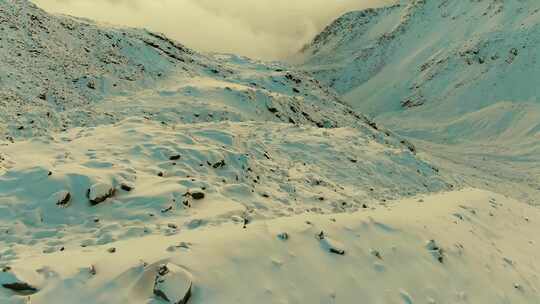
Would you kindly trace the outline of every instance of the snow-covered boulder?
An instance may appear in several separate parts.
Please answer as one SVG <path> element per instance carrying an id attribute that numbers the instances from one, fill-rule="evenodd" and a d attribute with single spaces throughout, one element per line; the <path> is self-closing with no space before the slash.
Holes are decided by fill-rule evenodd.
<path id="1" fill-rule="evenodd" d="M 88 191 L 88 198 L 90 202 L 92 205 L 96 205 L 103 202 L 114 195 L 115 193 L 115 189 L 110 185 L 102 183 L 97 183 L 93 185 L 92 185 Z"/>
<path id="2" fill-rule="evenodd" d="M 51 200 L 55 202 L 57 206 L 61 207 L 65 207 L 69 206 L 71 199 L 71 195 L 69 191 L 63 190 L 55 193 L 51 196 Z"/>
<path id="3" fill-rule="evenodd" d="M 192 275 L 180 267 L 174 264 L 168 263 L 159 267 L 154 284 L 154 295 L 170 303 L 179 304 L 187 304 L 191 296 L 193 280 L 192 279 Z"/>

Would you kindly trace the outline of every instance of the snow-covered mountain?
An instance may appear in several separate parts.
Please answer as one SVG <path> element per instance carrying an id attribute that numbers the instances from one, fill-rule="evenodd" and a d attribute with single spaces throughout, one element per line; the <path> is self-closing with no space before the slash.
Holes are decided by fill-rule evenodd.
<path id="1" fill-rule="evenodd" d="M 533 0 L 516 1 L 510 0 L 459 1 L 432 0 L 407 1 L 390 7 L 347 13 L 330 25 L 303 50 L 305 68 L 335 89 L 354 107 L 374 116 L 387 117 L 399 117 L 399 122 L 389 123 L 394 127 L 398 124 L 404 134 L 457 141 L 461 138 L 486 139 L 539 138 L 540 126 L 540 88 L 537 83 L 540 72 L 540 2 Z"/>
<path id="2" fill-rule="evenodd" d="M 410 139 L 432 153 L 442 167 L 448 166 L 465 173 L 468 184 L 504 192 L 537 205 L 540 191 L 540 88 L 538 80 L 540 76 L 540 2 L 532 0 L 515 1 L 510 0 L 458 1 L 433 0 L 429 1 L 404 1 L 389 7 L 350 12 L 339 18 L 305 47 L 297 59 L 300 67 L 337 91 L 348 104 Z"/>
<path id="3" fill-rule="evenodd" d="M 254 120 L 306 124 L 329 127 L 365 125 L 372 123 L 341 104 L 334 93 L 303 73 L 287 70 L 277 64 L 268 65 L 231 55 L 206 55 L 197 53 L 162 35 L 138 29 L 115 28 L 67 16 L 51 16 L 28 1 L 20 0 L 2 0 L 0 20 L 2 68 L 0 72 L 0 89 L 2 108 L 0 130 L 8 139 L 45 134 L 52 130 L 61 131 L 72 127 L 89 126 L 117 122 L 129 116 L 145 116 L 165 123 L 231 120 L 235 121 Z M 152 102 L 139 103 L 141 99 Z"/>
<path id="4" fill-rule="evenodd" d="M 379 117 L 376 124 L 341 100 L 379 74 L 373 68 L 364 81 L 342 79 L 332 89 L 325 75 L 341 75 L 347 49 L 358 40 L 352 39 L 331 51 L 331 40 L 357 26 L 351 22 L 344 32 L 342 19 L 325 31 L 306 52 L 318 48 L 308 68 L 256 61 L 234 55 L 198 53 L 162 35 L 141 29 L 121 28 L 72 17 L 51 15 L 25 0 L 0 0 L 0 303 L 8 303 L 304 303 L 357 303 L 359 298 L 371 303 L 536 303 L 540 289 L 538 277 L 538 224 L 540 217 L 536 208 L 500 194 L 469 188 L 472 174 L 462 164 L 442 162 L 441 157 L 382 127 L 387 121 Z M 401 6 L 352 14 L 394 14 Z M 412 21 L 416 5 L 408 9 Z M 379 31 L 391 25 L 381 21 Z"/>

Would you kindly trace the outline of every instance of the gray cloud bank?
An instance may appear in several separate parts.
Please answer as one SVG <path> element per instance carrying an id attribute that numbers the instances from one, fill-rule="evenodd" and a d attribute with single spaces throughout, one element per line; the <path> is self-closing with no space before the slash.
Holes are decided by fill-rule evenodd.
<path id="1" fill-rule="evenodd" d="M 235 53 L 260 59 L 281 59 L 295 52 L 334 19 L 348 11 L 392 3 L 395 0 L 32 0 L 37 4 L 48 11 L 85 17 L 114 24 L 148 28 L 152 30 L 162 32 L 197 50 Z"/>

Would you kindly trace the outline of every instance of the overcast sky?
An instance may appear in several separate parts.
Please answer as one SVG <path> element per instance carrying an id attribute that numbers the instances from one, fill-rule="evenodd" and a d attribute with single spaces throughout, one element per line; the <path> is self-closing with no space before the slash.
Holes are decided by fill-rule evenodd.
<path id="1" fill-rule="evenodd" d="M 57 12 L 86 17 L 115 24 L 142 27 L 165 33 L 190 47 L 205 51 L 229 52 L 263 59 L 279 59 L 291 54 L 312 38 L 331 21 L 346 11 L 392 3 L 395 0 L 32 0 L 47 11 Z"/>

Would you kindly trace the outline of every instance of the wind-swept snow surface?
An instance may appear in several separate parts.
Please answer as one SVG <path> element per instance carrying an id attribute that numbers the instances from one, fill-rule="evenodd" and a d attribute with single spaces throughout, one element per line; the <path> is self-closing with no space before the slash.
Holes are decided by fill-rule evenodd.
<path id="1" fill-rule="evenodd" d="M 65 250 L 43 255 L 37 246 L 12 249 L 22 255 L 12 262 L 10 272 L 41 291 L 31 296 L 31 303 L 167 303 L 153 293 L 161 264 L 176 269 L 171 278 L 183 292 L 189 282 L 193 283 L 189 303 L 302 303 L 311 302 L 334 303 L 358 303 L 359 298 L 368 303 L 535 303 L 539 300 L 538 259 L 538 211 L 532 207 L 485 191 L 465 190 L 394 202 L 383 207 L 371 208 L 356 212 L 329 215 L 303 214 L 292 217 L 256 221 L 243 228 L 243 223 L 230 220 L 226 223 L 201 227 L 181 225 L 176 219 L 169 218 L 170 222 L 180 225 L 175 229 L 148 223 L 149 234 L 108 244 L 81 248 L 76 242 L 66 244 Z M 16 301 L 11 292 L 3 292 L 4 301 Z M 107 220 L 93 225 L 96 230 L 110 225 Z M 20 296 L 20 303 L 24 303 L 25 296 Z"/>
<path id="2" fill-rule="evenodd" d="M 0 302 L 5 303 L 326 303 L 446 303 L 537 303 L 539 290 L 537 234 L 540 215 L 536 208 L 500 194 L 467 187 L 473 178 L 468 167 L 446 161 L 443 155 L 416 148 L 413 144 L 348 107 L 334 90 L 298 69 L 279 63 L 265 63 L 233 55 L 200 54 L 160 35 L 143 30 L 114 28 L 64 16 L 52 16 L 24 0 L 0 0 L 1 61 L 0 78 L 0 120 Z"/>

